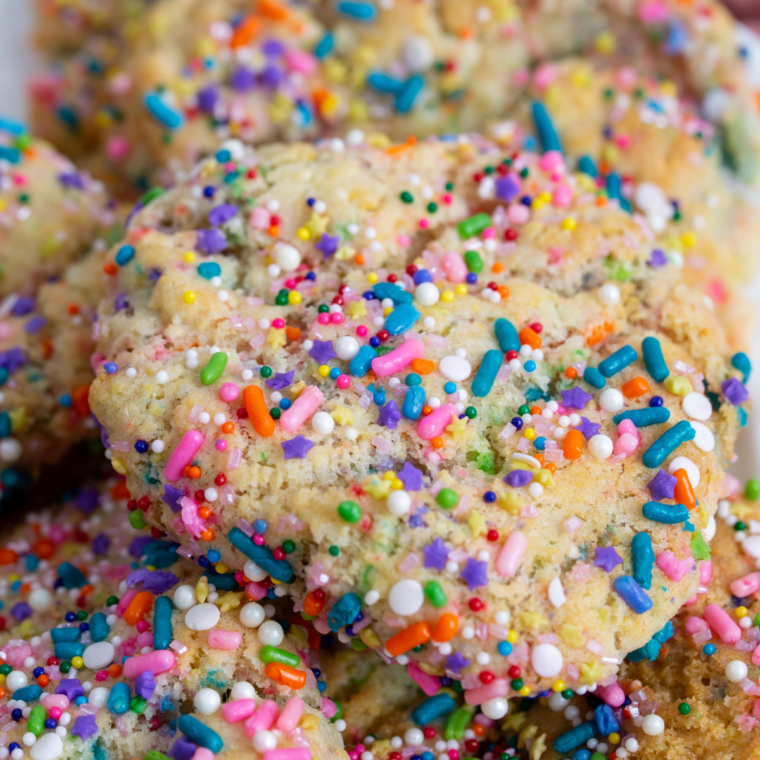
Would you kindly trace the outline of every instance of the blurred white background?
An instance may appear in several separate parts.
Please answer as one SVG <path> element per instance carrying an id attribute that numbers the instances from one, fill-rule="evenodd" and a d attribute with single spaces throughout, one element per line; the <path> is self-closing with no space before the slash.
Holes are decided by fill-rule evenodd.
<path id="1" fill-rule="evenodd" d="M 27 81 L 39 66 L 32 51 L 31 40 L 34 3 L 30 0 L 0 0 L 0 102 L 0 114 L 23 119 L 26 115 L 25 108 L 25 91 Z M 752 361 L 758 369 L 754 372 L 749 384 L 751 396 L 755 402 L 755 414 L 751 415 L 748 429 L 743 432 L 737 445 L 739 459 L 733 471 L 741 480 L 760 475 L 760 336 L 756 328 L 751 354 Z M 760 90 L 760 37 L 745 28 L 740 28 L 738 42 L 748 51 L 754 81 Z M 760 308 L 760 276 L 747 289 L 747 294 Z M 760 258 L 760 240 L 758 246 L 758 258 Z M 760 212 L 760 199 L 758 206 Z"/>

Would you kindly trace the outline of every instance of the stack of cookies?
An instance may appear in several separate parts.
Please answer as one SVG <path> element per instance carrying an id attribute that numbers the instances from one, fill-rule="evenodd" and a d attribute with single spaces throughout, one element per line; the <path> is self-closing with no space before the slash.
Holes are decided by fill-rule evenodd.
<path id="1" fill-rule="evenodd" d="M 0 118 L 0 479 L 5 530 L 0 549 L 0 759 L 203 760 L 248 757 L 258 760 L 550 760 L 751 758 L 760 752 L 760 481 L 739 484 L 726 470 L 741 454 L 736 435 L 748 424 L 753 308 L 738 292 L 757 265 L 760 120 L 732 19 L 713 0 L 457 0 L 38 0 L 37 44 L 48 66 L 30 85 L 31 126 Z"/>

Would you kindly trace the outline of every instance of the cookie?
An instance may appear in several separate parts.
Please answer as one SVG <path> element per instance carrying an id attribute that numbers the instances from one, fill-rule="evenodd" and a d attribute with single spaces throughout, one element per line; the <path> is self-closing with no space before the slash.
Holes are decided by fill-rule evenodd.
<path id="1" fill-rule="evenodd" d="M 706 295 L 714 305 L 735 346 L 747 347 L 749 338 L 746 315 L 751 306 L 734 291 L 756 272 L 756 256 L 751 243 L 757 236 L 756 209 L 745 191 L 730 178 L 725 165 L 731 161 L 715 128 L 702 117 L 693 100 L 680 94 L 673 81 L 642 76 L 626 65 L 612 66 L 604 59 L 573 59 L 542 65 L 532 77 L 531 98 L 519 109 L 521 122 L 536 130 L 536 116 L 549 119 L 550 134 L 557 136 L 569 160 L 593 176 L 612 198 L 619 197 L 625 206 L 646 215 L 654 229 L 662 229 L 668 220 L 676 221 L 671 234 L 690 239 L 682 254 L 687 281 Z M 535 111 L 536 100 L 545 110 Z"/>
<path id="2" fill-rule="evenodd" d="M 116 505 L 126 496 L 122 483 L 83 490 L 64 511 L 36 515 L 3 546 L 0 591 L 20 624 L 10 631 L 26 638 L 3 637 L 1 649 L 5 722 L 2 740 L 5 756 L 51 759 L 102 753 L 115 757 L 192 756 L 200 749 L 219 755 L 277 758 L 345 757 L 339 732 L 330 722 L 338 707 L 319 691 L 317 651 L 310 649 L 309 624 L 301 620 L 279 622 L 272 604 L 263 604 L 268 592 L 256 584 L 243 590 L 232 575 L 203 570 L 180 556 L 172 542 L 138 537 Z"/>
<path id="3" fill-rule="evenodd" d="M 233 135 L 251 143 L 342 135 L 352 127 L 383 131 L 395 138 L 485 129 L 490 122 L 506 117 L 524 92 L 529 70 L 542 62 L 591 48 L 641 62 L 642 71 L 670 76 L 700 103 L 726 134 L 726 144 L 740 176 L 753 181 L 758 165 L 754 98 L 734 37 L 734 22 L 720 4 L 710 1 L 698 9 L 673 1 L 656 4 L 576 0 L 555 4 L 511 3 L 487 9 L 452 1 L 424 5 L 406 0 L 392 4 L 322 2 L 311 5 L 263 1 L 254 10 L 242 0 L 164 0 L 144 9 L 140 34 L 134 34 L 129 22 L 86 40 L 84 49 L 74 55 L 54 55 L 49 71 L 32 83 L 34 122 L 39 132 L 80 159 L 95 156 L 91 166 L 117 186 L 126 176 L 133 187 L 167 179 L 214 151 L 219 140 Z"/>
<path id="4" fill-rule="evenodd" d="M 114 216 L 102 184 L 80 171 L 45 142 L 32 138 L 21 124 L 3 119 L 0 123 L 0 272 L 0 297 L 12 294 L 33 295 L 35 288 L 49 278 L 59 275 L 67 266 L 85 253 L 95 238 L 114 224 Z"/>
<path id="5" fill-rule="evenodd" d="M 591 684 L 608 677 L 622 657 L 661 629 L 699 584 L 696 563 L 677 581 L 632 565 L 633 535 L 647 569 L 666 550 L 683 560 L 700 551 L 724 483 L 721 464 L 730 461 L 736 428 L 747 417 L 741 370 L 732 367 L 720 328 L 662 251 L 647 224 L 607 203 L 565 168 L 561 156 L 506 152 L 488 141 L 464 138 L 382 148 L 291 145 L 246 152 L 230 143 L 179 187 L 136 213 L 126 241 L 114 248 L 119 303 L 104 302 L 99 319 L 103 359 L 89 397 L 117 471 L 125 475 L 141 520 L 170 531 L 194 556 L 212 551 L 229 567 L 269 575 L 283 584 L 320 629 L 426 666 L 477 694 L 482 670 L 497 674 L 494 691 L 513 689 L 503 674 L 514 664 L 523 672 L 517 691 L 528 695 L 558 683 Z M 684 503 L 671 504 L 677 478 Z M 743 354 L 732 359 L 737 368 L 750 366 Z"/>
<path id="6" fill-rule="evenodd" d="M 757 515 L 758 482 L 752 480 L 745 491 L 752 501 L 742 497 L 735 482 L 731 501 L 721 502 L 716 534 L 711 546 L 711 557 L 701 565 L 702 583 L 699 590 L 668 627 L 643 650 L 633 653 L 622 666 L 617 679 L 583 698 L 557 694 L 534 703 L 517 715 L 510 715 L 503 744 L 518 748 L 517 756 L 553 760 L 557 758 L 587 759 L 595 752 L 602 756 L 653 758 L 665 756 L 683 760 L 719 757 L 729 760 L 755 756 L 758 744 L 758 723 L 754 710 L 758 688 L 754 652 L 757 647 L 755 619 L 756 609 L 754 585 L 757 562 L 754 531 Z"/>

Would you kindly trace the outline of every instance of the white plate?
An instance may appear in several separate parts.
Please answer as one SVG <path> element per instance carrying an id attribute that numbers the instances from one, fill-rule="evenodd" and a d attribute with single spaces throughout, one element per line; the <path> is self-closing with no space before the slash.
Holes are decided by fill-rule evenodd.
<path id="1" fill-rule="evenodd" d="M 39 67 L 31 46 L 32 17 L 34 9 L 33 0 L 0 0 L 0 102 L 0 114 L 22 119 L 26 116 L 25 90 L 28 80 Z M 758 407 L 747 429 L 741 434 L 737 448 L 739 460 L 734 468 L 735 474 L 742 480 L 760 474 L 760 401 L 760 344 L 760 335 L 755 331 L 751 354 L 757 368 L 749 383 L 751 395 Z M 745 27 L 739 27 L 738 43 L 744 46 L 749 54 L 751 77 L 760 90 L 760 37 Z M 760 305 L 760 276 L 754 283 L 746 288 L 746 295 L 756 304 Z M 758 241 L 758 255 L 760 258 L 760 241 Z"/>

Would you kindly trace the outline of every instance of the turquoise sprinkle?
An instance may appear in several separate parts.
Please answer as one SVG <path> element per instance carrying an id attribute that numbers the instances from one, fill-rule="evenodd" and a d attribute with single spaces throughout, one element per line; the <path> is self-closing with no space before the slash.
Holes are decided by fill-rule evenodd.
<path id="1" fill-rule="evenodd" d="M 70 628 L 55 628 L 50 631 L 52 641 L 55 644 L 67 642 L 79 642 L 81 635 L 81 633 L 78 627 L 74 627 Z"/>
<path id="2" fill-rule="evenodd" d="M 502 364 L 502 354 L 500 350 L 493 349 L 486 352 L 472 384 L 472 392 L 475 397 L 485 397 L 490 393 L 497 375 Z"/>
<path id="3" fill-rule="evenodd" d="M 563 153 L 563 149 L 560 140 L 553 122 L 548 112 L 542 103 L 535 101 L 531 107 L 532 116 L 543 152 L 556 151 Z"/>
<path id="4" fill-rule="evenodd" d="M 209 280 L 213 278 L 221 275 L 222 270 L 220 265 L 215 262 L 205 262 L 198 265 L 197 270 L 199 275 L 205 279 Z"/>
<path id="5" fill-rule="evenodd" d="M 653 337 L 646 337 L 642 343 L 642 351 L 644 360 L 647 370 L 654 380 L 661 383 L 669 376 L 669 370 L 663 356 L 659 340 Z"/>
<path id="6" fill-rule="evenodd" d="M 607 175 L 605 182 L 608 198 L 611 200 L 620 200 L 621 196 L 621 178 L 615 173 L 611 173 Z"/>
<path id="7" fill-rule="evenodd" d="M 613 419 L 616 425 L 625 420 L 631 420 L 637 428 L 647 427 L 656 424 L 660 424 L 668 421 L 670 417 L 670 411 L 664 406 L 662 407 L 649 407 L 640 409 L 632 410 L 617 414 Z"/>
<path id="8" fill-rule="evenodd" d="M 731 363 L 734 368 L 743 373 L 743 384 L 747 382 L 750 376 L 752 369 L 751 361 L 746 353 L 740 352 L 733 355 Z"/>
<path id="9" fill-rule="evenodd" d="M 92 640 L 95 642 L 100 642 L 106 640 L 111 630 L 104 613 L 98 612 L 91 617 L 89 623 L 89 628 Z"/>
<path id="10" fill-rule="evenodd" d="M 395 108 L 398 113 L 408 113 L 412 108 L 423 88 L 425 83 L 423 78 L 419 75 L 413 75 L 404 84 L 401 90 L 397 95 L 395 101 Z"/>
<path id="11" fill-rule="evenodd" d="M 557 737 L 553 743 L 553 749 L 559 754 L 566 754 L 578 747 L 584 744 L 594 737 L 596 730 L 595 723 L 591 722 L 585 722 L 578 726 L 573 728 Z"/>
<path id="12" fill-rule="evenodd" d="M 696 431 L 688 421 L 682 420 L 654 441 L 643 455 L 642 460 L 645 466 L 649 468 L 656 468 L 674 451 L 683 443 L 691 440 L 696 436 Z"/>
<path id="13" fill-rule="evenodd" d="M 388 75 L 381 71 L 372 71 L 367 78 L 367 83 L 374 89 L 380 92 L 388 94 L 397 94 L 401 92 L 404 86 L 404 82 Z"/>
<path id="14" fill-rule="evenodd" d="M 21 159 L 21 154 L 19 150 L 15 148 L 6 146 L 0 146 L 0 160 L 4 160 L 14 165 L 19 163 Z"/>
<path id="15" fill-rule="evenodd" d="M 22 122 L 5 117 L 0 117 L 0 131 L 15 135 L 22 135 L 27 131 L 25 126 Z"/>
<path id="16" fill-rule="evenodd" d="M 213 730 L 191 715 L 182 715 L 177 722 L 177 728 L 192 741 L 214 753 L 218 753 L 223 749 L 224 743 L 220 736 Z"/>
<path id="17" fill-rule="evenodd" d="M 153 636 L 154 648 L 157 650 L 163 650 L 168 649 L 173 639 L 172 624 L 172 620 L 173 604 L 170 598 L 166 596 L 160 596 L 155 599 L 154 608 L 154 618 L 153 623 L 154 631 Z"/>
<path id="18" fill-rule="evenodd" d="M 579 159 L 578 168 L 579 172 L 583 173 L 595 179 L 598 175 L 598 170 L 593 160 L 590 156 L 584 155 Z"/>
<path id="19" fill-rule="evenodd" d="M 37 684 L 30 684 L 17 690 L 12 694 L 12 699 L 17 700 L 22 700 L 28 703 L 33 702 L 39 699 L 42 693 L 42 688 Z"/>
<path id="20" fill-rule="evenodd" d="M 448 693 L 441 693 L 430 697 L 417 707 L 411 714 L 411 719 L 415 724 L 424 726 L 439 718 L 452 712 L 456 707 L 456 702 Z"/>
<path id="21" fill-rule="evenodd" d="M 361 610 L 362 601 L 357 595 L 349 592 L 340 598 L 331 609 L 327 617 L 329 627 L 332 632 L 336 632 L 345 626 L 353 623 Z"/>
<path id="22" fill-rule="evenodd" d="M 642 588 L 647 589 L 651 588 L 652 578 L 652 570 L 655 560 L 655 555 L 653 550 L 651 538 L 647 532 L 639 532 L 633 537 L 631 546 L 633 569 L 633 577 Z"/>
<path id="23" fill-rule="evenodd" d="M 605 378 L 611 377 L 618 373 L 638 359 L 638 354 L 630 345 L 626 345 L 605 359 L 598 365 L 598 369 Z"/>
<path id="24" fill-rule="evenodd" d="M 416 385 L 409 388 L 405 395 L 401 410 L 402 414 L 406 419 L 415 420 L 419 418 L 425 403 L 426 395 L 424 388 L 420 385 Z"/>
<path id="25" fill-rule="evenodd" d="M 81 657 L 86 647 L 81 643 L 74 641 L 64 641 L 54 645 L 55 656 L 61 660 L 70 660 L 74 657 L 80 656 Z"/>
<path id="26" fill-rule="evenodd" d="M 174 130 L 178 129 L 184 125 L 184 117 L 182 113 L 171 107 L 155 92 L 151 92 L 146 95 L 144 99 L 144 104 L 151 115 L 162 124 L 169 129 Z"/>
<path id="27" fill-rule="evenodd" d="M 511 322 L 503 318 L 498 318 L 494 326 L 495 334 L 501 350 L 504 353 L 513 350 L 519 352 L 520 346 L 520 342 L 517 330 Z"/>
<path id="28" fill-rule="evenodd" d="M 377 357 L 377 351 L 369 345 L 363 345 L 356 355 L 351 360 L 349 364 L 349 371 L 352 376 L 361 378 L 365 376 L 370 369 L 372 360 Z"/>
<path id="29" fill-rule="evenodd" d="M 587 367 L 584 371 L 583 380 L 593 387 L 599 389 L 605 388 L 606 380 L 603 374 L 598 369 L 590 367 Z"/>
<path id="30" fill-rule="evenodd" d="M 80 588 L 88 583 L 82 571 L 67 562 L 63 562 L 58 568 L 58 573 L 66 589 Z"/>
<path id="31" fill-rule="evenodd" d="M 3 439 L 9 437 L 12 431 L 12 421 L 8 411 L 4 411 L 0 413 L 0 439 Z"/>
<path id="32" fill-rule="evenodd" d="M 323 59 L 329 55 L 334 49 L 334 36 L 330 33 L 326 33 L 317 44 L 314 50 L 314 54 L 317 59 Z"/>
<path id="33" fill-rule="evenodd" d="M 374 5 L 366 2 L 359 2 L 344 0 L 338 3 L 337 8 L 339 12 L 360 21 L 371 21 L 375 19 L 377 11 Z"/>
<path id="34" fill-rule="evenodd" d="M 415 307 L 410 304 L 401 304 L 390 313 L 386 319 L 384 327 L 387 332 L 391 335 L 398 335 L 403 333 L 410 329 L 421 316 L 421 314 Z"/>
<path id="35" fill-rule="evenodd" d="M 228 539 L 230 543 L 276 580 L 286 583 L 292 582 L 294 575 L 292 565 L 285 560 L 276 560 L 271 550 L 264 546 L 257 546 L 250 537 L 234 526 L 228 533 Z"/>
<path id="36" fill-rule="evenodd" d="M 650 501 L 644 504 L 642 508 L 643 515 L 648 519 L 661 524 L 675 524 L 689 520 L 689 510 L 685 505 L 679 504 L 673 504 L 673 505 Z"/>
<path id="37" fill-rule="evenodd" d="M 124 244 L 120 247 L 116 255 L 115 261 L 118 265 L 123 267 L 133 259 L 135 254 L 135 250 L 133 246 Z"/>
<path id="38" fill-rule="evenodd" d="M 125 713 L 129 709 L 130 703 L 130 694 L 128 684 L 121 682 L 113 684 L 107 702 L 107 706 L 111 713 L 119 715 Z"/>

